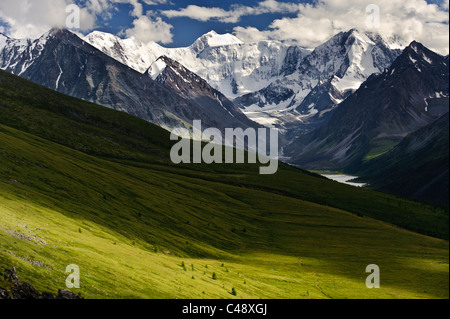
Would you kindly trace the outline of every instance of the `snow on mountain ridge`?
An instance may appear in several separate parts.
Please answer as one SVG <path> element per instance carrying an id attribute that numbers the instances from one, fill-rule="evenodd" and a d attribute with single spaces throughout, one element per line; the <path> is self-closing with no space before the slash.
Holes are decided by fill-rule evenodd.
<path id="1" fill-rule="evenodd" d="M 231 99 L 262 89 L 277 79 L 282 77 L 286 64 L 285 59 L 291 47 L 278 41 L 264 41 L 253 43 L 244 43 L 231 34 L 220 35 L 212 31 L 200 37 L 191 46 L 182 48 L 165 48 L 153 42 L 146 44 L 141 43 L 133 39 L 122 39 L 116 36 L 98 31 L 94 31 L 82 39 L 122 63 L 142 73 L 146 71 L 152 63 L 162 56 L 166 56 L 181 63 L 190 70 L 203 78 L 213 87 Z M 297 48 L 294 55 L 300 60 L 309 53 L 305 49 Z"/>
<path id="2" fill-rule="evenodd" d="M 199 51 L 203 51 L 207 47 L 214 47 L 227 45 L 240 44 L 244 44 L 241 40 L 235 36 L 231 34 L 219 34 L 212 30 L 202 36 L 193 43 L 191 47 Z"/>
<path id="3" fill-rule="evenodd" d="M 153 63 L 150 67 L 148 71 L 149 74 L 153 80 L 157 80 L 155 79 L 164 71 L 167 66 L 167 64 L 161 59 L 159 59 Z"/>
<path id="4" fill-rule="evenodd" d="M 145 44 L 142 43 L 133 39 L 121 39 L 121 38 L 111 34 L 98 31 L 94 31 L 83 38 L 82 39 L 95 47 L 104 53 L 124 64 L 141 73 L 144 73 L 153 62 L 155 62 L 158 57 L 166 53 L 164 48 L 156 43 L 152 42 Z"/>

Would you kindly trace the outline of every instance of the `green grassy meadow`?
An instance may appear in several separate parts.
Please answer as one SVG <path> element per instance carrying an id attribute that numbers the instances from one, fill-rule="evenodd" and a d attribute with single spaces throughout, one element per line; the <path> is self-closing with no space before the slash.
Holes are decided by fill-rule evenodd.
<path id="1" fill-rule="evenodd" d="M 0 76 L 0 271 L 15 266 L 21 280 L 29 282 L 39 290 L 53 292 L 65 287 L 66 265 L 78 264 L 81 274 L 81 289 L 71 289 L 86 298 L 285 298 L 291 299 L 324 298 L 449 298 L 448 209 L 369 190 L 343 185 L 283 164 L 275 175 L 258 175 L 258 165 L 173 165 L 168 157 L 171 144 L 168 132 L 137 118 L 56 93 L 1 71 Z M 378 264 L 381 274 L 381 289 L 367 289 L 365 267 L 370 264 Z M 237 297 L 231 294 L 232 287 L 236 289 Z"/>

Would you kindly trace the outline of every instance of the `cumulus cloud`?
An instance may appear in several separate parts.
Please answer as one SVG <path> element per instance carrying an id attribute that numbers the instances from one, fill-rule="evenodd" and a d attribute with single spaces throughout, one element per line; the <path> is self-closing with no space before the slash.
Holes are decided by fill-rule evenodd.
<path id="1" fill-rule="evenodd" d="M 165 10 L 160 13 L 170 18 L 182 17 L 186 17 L 200 21 L 207 21 L 214 20 L 227 23 L 238 23 L 243 16 L 258 15 L 269 13 L 294 13 L 298 12 L 301 6 L 297 4 L 280 2 L 273 0 L 267 0 L 260 2 L 254 7 L 232 4 L 230 10 L 226 10 L 218 7 L 203 7 L 195 5 L 190 5 L 179 10 Z"/>
<path id="2" fill-rule="evenodd" d="M 152 5 L 165 4 L 170 2 L 167 0 L 144 0 L 142 1 L 148 5 Z"/>
<path id="3" fill-rule="evenodd" d="M 165 44 L 171 43 L 173 40 L 173 36 L 171 32 L 173 26 L 165 22 L 159 17 L 142 16 L 133 21 L 133 28 L 125 30 L 125 33 L 128 38 L 134 38 L 140 42 L 147 43 L 152 41 L 159 42 Z"/>
<path id="4" fill-rule="evenodd" d="M 132 4 L 134 8 L 131 13 L 135 18 L 132 23 L 133 27 L 124 31 L 124 34 L 129 38 L 133 38 L 141 42 L 146 43 L 153 41 L 162 43 L 163 44 L 168 44 L 173 42 L 173 36 L 172 32 L 173 26 L 163 21 L 161 17 L 155 16 L 154 12 L 149 11 L 144 14 L 142 4 L 136 0 L 127 0 Z M 147 4 L 165 3 L 165 0 L 143 0 Z"/>
<path id="5" fill-rule="evenodd" d="M 32 0 L 2 0 L 0 3 L 0 20 L 4 21 L 8 26 L 8 32 L 10 36 L 17 38 L 24 38 L 26 37 L 35 38 L 46 32 L 52 27 L 64 27 L 66 22 L 67 15 L 66 10 L 67 6 L 73 1 L 63 0 L 42 0 L 38 1 Z M 89 30 L 95 25 L 95 16 L 86 7 L 82 7 L 80 11 L 81 16 L 80 23 L 81 30 Z"/>
<path id="6" fill-rule="evenodd" d="M 143 10 L 142 3 L 138 0 L 87 0 L 85 4 L 88 9 L 92 12 L 97 15 L 101 15 L 105 18 L 109 18 L 115 9 L 115 4 L 130 4 L 132 7 L 130 14 L 135 17 L 139 17 L 143 15 Z"/>
<path id="7" fill-rule="evenodd" d="M 230 20 L 231 19 L 235 20 L 235 17 L 229 12 L 221 8 L 214 7 L 212 8 L 202 7 L 195 5 L 189 5 L 189 6 L 180 10 L 170 10 L 162 11 L 162 14 L 170 18 L 181 17 L 189 17 L 189 18 L 204 22 L 213 19 L 225 20 L 226 19 Z"/>
<path id="8" fill-rule="evenodd" d="M 346 31 L 355 27 L 361 30 L 368 30 L 378 32 L 386 37 L 397 35 L 401 36 L 408 43 L 414 39 L 443 54 L 448 54 L 449 50 L 448 7 L 448 0 L 441 5 L 430 4 L 423 0 L 343 0 L 321 0 L 313 4 L 302 4 L 298 16 L 294 18 L 285 18 L 274 20 L 267 30 L 259 30 L 253 27 L 234 27 L 234 34 L 245 41 L 265 39 L 294 40 L 300 45 L 312 48 L 322 43 L 340 31 Z M 378 6 L 380 14 L 379 18 L 380 23 L 378 28 L 373 28 L 372 24 L 367 24 L 368 14 L 365 10 L 370 3 Z"/>
<path id="9" fill-rule="evenodd" d="M 154 5 L 168 3 L 168 0 L 87 0 L 80 3 L 82 1 L 66 0 L 0 0 L 0 20 L 6 23 L 8 35 L 15 38 L 37 38 L 47 31 L 52 27 L 66 27 L 66 20 L 67 16 L 66 9 L 68 5 L 76 3 L 80 8 L 80 29 L 73 31 L 80 32 L 84 32 L 92 30 L 96 27 L 98 17 L 102 17 L 105 20 L 111 19 L 117 9 L 116 4 L 130 4 L 130 14 L 133 18 L 132 27 L 123 31 L 127 36 L 135 38 L 143 42 L 154 41 L 165 43 L 171 43 L 173 36 L 171 32 L 172 26 L 164 21 L 159 17 L 151 17 L 152 11 L 144 12 L 143 3 L 150 5 Z"/>
<path id="10" fill-rule="evenodd" d="M 117 4 L 130 4 L 131 26 L 121 33 L 127 36 L 135 38 L 143 42 L 154 41 L 166 44 L 173 41 L 172 26 L 161 18 L 187 17 L 200 21 L 212 21 L 237 24 L 233 33 L 243 41 L 250 42 L 265 39 L 292 40 L 303 46 L 312 48 L 322 43 L 340 31 L 346 31 L 355 27 L 362 30 L 376 31 L 385 36 L 399 35 L 407 42 L 416 40 L 443 54 L 449 54 L 449 40 L 448 17 L 449 0 L 442 0 L 437 4 L 428 3 L 424 0 L 316 0 L 309 4 L 295 2 L 282 2 L 275 0 L 263 0 L 252 7 L 238 4 L 230 5 L 229 9 L 192 5 L 176 10 L 169 10 L 144 12 L 144 5 L 169 4 L 171 0 L 5 0 L 0 0 L 0 20 L 8 26 L 1 30 L 11 36 L 17 38 L 36 38 L 52 27 L 65 27 L 67 5 L 74 3 L 81 4 L 81 25 L 80 32 L 87 32 L 97 27 L 97 19 L 101 16 L 103 21 L 107 21 L 113 17 L 117 10 Z M 255 16 L 268 13 L 288 14 L 291 16 L 274 20 L 266 29 L 260 30 L 252 26 L 239 26 L 238 22 L 245 16 Z M 370 4 L 376 4 L 380 10 L 380 28 L 372 29 L 366 23 L 367 17 L 366 8 Z"/>
<path id="11" fill-rule="evenodd" d="M 271 33 L 270 31 L 261 31 L 258 29 L 254 27 L 241 27 L 239 26 L 234 28 L 234 33 L 238 38 L 244 42 L 257 42 L 262 40 L 266 40 L 272 38 Z"/>

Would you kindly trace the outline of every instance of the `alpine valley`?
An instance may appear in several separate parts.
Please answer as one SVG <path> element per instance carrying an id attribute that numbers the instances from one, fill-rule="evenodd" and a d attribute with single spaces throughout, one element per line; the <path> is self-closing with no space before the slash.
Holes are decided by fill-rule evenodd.
<path id="1" fill-rule="evenodd" d="M 83 36 L 64 29 L 53 28 L 37 39 L 14 39 L 0 33 L 0 270 L 16 267 L 17 276 L 37 289 L 30 298 L 65 288 L 66 265 L 77 264 L 82 272 L 81 288 L 72 291 L 86 298 L 434 298 L 449 298 L 448 192 L 449 56 L 443 56 L 414 41 L 408 44 L 399 37 L 384 38 L 377 33 L 354 29 L 339 33 L 315 48 L 305 48 L 288 41 L 266 40 L 247 44 L 232 34 L 206 33 L 188 47 L 166 48 L 154 42 L 145 43 L 98 31 Z M 206 128 L 275 128 L 279 130 L 281 159 L 278 171 L 272 175 L 259 175 L 260 164 L 173 164 L 169 157 L 174 142 L 169 131 L 179 128 L 191 129 L 194 120 L 200 120 Z M 366 289 L 364 272 L 368 264 L 378 264 L 382 270 L 382 289 Z M 367 187 L 353 187 L 320 176 L 326 173 L 353 175 Z M 17 291 L 7 279 L 0 279 L 0 298 L 15 298 Z"/>

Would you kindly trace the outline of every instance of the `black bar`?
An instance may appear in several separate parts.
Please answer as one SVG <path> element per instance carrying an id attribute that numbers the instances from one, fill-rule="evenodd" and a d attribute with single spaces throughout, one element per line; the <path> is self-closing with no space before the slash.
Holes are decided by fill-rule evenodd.
<path id="1" fill-rule="evenodd" d="M 39 313 L 48 314 L 79 314 L 84 316 L 89 309 L 94 309 L 101 312 L 103 317 L 107 315 L 117 316 L 125 311 L 129 318 L 139 317 L 144 319 L 149 318 L 271 318 L 320 318 L 327 316 L 345 315 L 344 319 L 350 317 L 364 318 L 373 317 L 383 318 L 398 315 L 402 318 L 410 315 L 415 317 L 421 312 L 436 313 L 445 313 L 449 310 L 450 303 L 449 299 L 441 300 L 264 300 L 260 300 L 4 300 L 0 301 L 0 308 L 3 312 L 9 309 L 19 311 L 22 316 L 29 311 L 30 315 Z M 215 308 L 213 316 L 211 306 Z M 184 313 L 188 309 L 190 313 Z"/>

